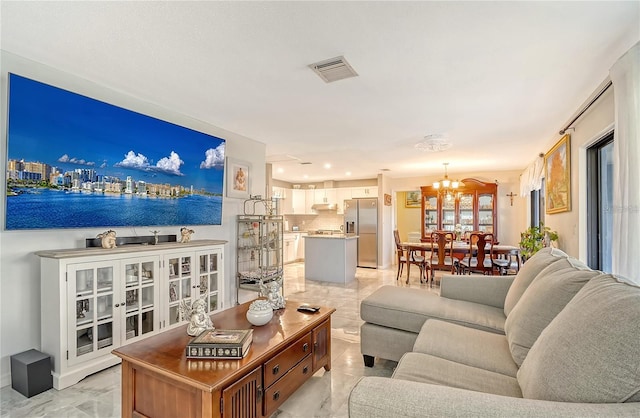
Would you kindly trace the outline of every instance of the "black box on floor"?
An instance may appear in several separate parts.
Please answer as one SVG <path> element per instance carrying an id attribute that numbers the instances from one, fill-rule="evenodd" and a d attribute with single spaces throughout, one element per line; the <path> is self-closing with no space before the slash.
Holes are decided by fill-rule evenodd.
<path id="1" fill-rule="evenodd" d="M 29 398 L 52 388 L 51 360 L 50 356 L 34 349 L 26 351 L 10 357 L 11 365 L 11 372 L 12 388 Z"/>

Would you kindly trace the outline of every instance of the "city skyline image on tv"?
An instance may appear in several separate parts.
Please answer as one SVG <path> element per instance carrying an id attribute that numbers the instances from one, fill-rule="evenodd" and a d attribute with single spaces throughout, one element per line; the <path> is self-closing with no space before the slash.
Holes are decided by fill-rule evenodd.
<path id="1" fill-rule="evenodd" d="M 214 136 L 145 115 L 14 74 L 9 74 L 7 153 L 6 229 L 78 228 L 99 227 L 221 224 L 225 152 L 225 140 Z"/>

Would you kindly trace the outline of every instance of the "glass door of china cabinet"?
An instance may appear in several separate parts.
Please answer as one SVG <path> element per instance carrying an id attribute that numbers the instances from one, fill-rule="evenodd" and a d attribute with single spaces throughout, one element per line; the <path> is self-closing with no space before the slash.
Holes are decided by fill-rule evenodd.
<path id="1" fill-rule="evenodd" d="M 168 317 L 165 318 L 164 326 L 171 326 L 185 322 L 188 318 L 181 318 L 179 305 L 184 300 L 190 303 L 192 297 L 195 293 L 196 280 L 194 278 L 194 271 L 193 267 L 195 262 L 193 253 L 174 255 L 167 258 L 168 275 L 167 286 L 164 287 L 166 294 L 162 297 L 166 298 L 168 309 Z"/>
<path id="2" fill-rule="evenodd" d="M 447 196 L 442 197 L 442 229 L 446 231 L 453 232 L 457 221 L 456 212 L 456 201 L 454 197 L 450 195 L 445 195 Z"/>
<path id="3" fill-rule="evenodd" d="M 495 233 L 494 228 L 494 194 L 488 193 L 482 193 L 478 195 L 478 230 L 487 233 Z"/>
<path id="4" fill-rule="evenodd" d="M 456 237 L 460 239 L 465 236 L 466 233 L 474 232 L 474 203 L 475 193 L 460 193 L 458 200 L 458 224 L 460 224 L 461 229 L 462 233 L 462 237 Z"/>
<path id="5" fill-rule="evenodd" d="M 91 263 L 75 264 L 67 266 L 68 316 L 68 361 L 69 365 L 77 364 L 108 353 L 120 345 L 119 326 L 119 298 L 117 294 L 118 279 L 117 272 L 117 263 L 109 262 Z"/>
<path id="6" fill-rule="evenodd" d="M 120 309 L 124 311 L 124 323 L 121 336 L 123 343 L 131 342 L 159 329 L 159 321 L 158 312 L 159 302 L 158 297 L 159 257 L 148 257 L 123 261 L 123 269 L 124 285 L 120 297 Z"/>
<path id="7" fill-rule="evenodd" d="M 431 233 L 439 229 L 439 223 L 438 198 L 437 194 L 430 195 L 423 195 L 424 203 L 424 233 L 425 237 L 430 237 Z"/>
<path id="8" fill-rule="evenodd" d="M 223 265 L 222 260 L 222 251 L 219 249 L 207 251 L 201 251 L 196 254 L 198 261 L 198 283 L 196 287 L 198 290 L 196 297 L 205 298 L 208 313 L 212 313 L 218 310 L 222 309 L 221 290 L 221 281 L 223 276 L 221 270 Z"/>

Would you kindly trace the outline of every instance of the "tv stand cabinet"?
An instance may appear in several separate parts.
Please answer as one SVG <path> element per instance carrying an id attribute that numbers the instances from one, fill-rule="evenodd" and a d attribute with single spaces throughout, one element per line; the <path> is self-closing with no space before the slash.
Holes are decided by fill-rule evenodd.
<path id="1" fill-rule="evenodd" d="M 181 302 L 205 297 L 208 313 L 223 310 L 224 286 L 223 252 L 226 241 L 212 240 L 195 240 L 188 243 L 167 242 L 156 245 L 124 245 L 111 249 L 91 248 L 37 251 L 41 266 L 41 350 L 53 357 L 53 386 L 59 390 L 72 385 L 89 375 L 119 363 L 120 359 L 112 354 L 112 350 L 146 338 L 165 330 L 185 324 L 188 318 L 181 318 L 178 307 Z"/>

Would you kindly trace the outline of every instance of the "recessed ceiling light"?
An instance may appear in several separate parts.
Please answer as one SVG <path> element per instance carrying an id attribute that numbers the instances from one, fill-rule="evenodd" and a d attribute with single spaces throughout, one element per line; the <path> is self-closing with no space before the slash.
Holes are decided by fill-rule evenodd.
<path id="1" fill-rule="evenodd" d="M 279 173 L 283 173 L 284 171 L 284 169 L 282 168 L 278 168 L 277 171 Z"/>
<path id="2" fill-rule="evenodd" d="M 347 176 L 351 176 L 351 172 L 349 171 L 348 171 L 344 174 Z"/>
<path id="3" fill-rule="evenodd" d="M 331 168 L 331 164 L 329 163 L 325 163 L 324 166 L 325 169 L 329 169 Z"/>
<path id="4" fill-rule="evenodd" d="M 307 179 L 308 177 L 308 175 L 306 174 L 302 176 L 304 177 L 303 178 Z"/>

